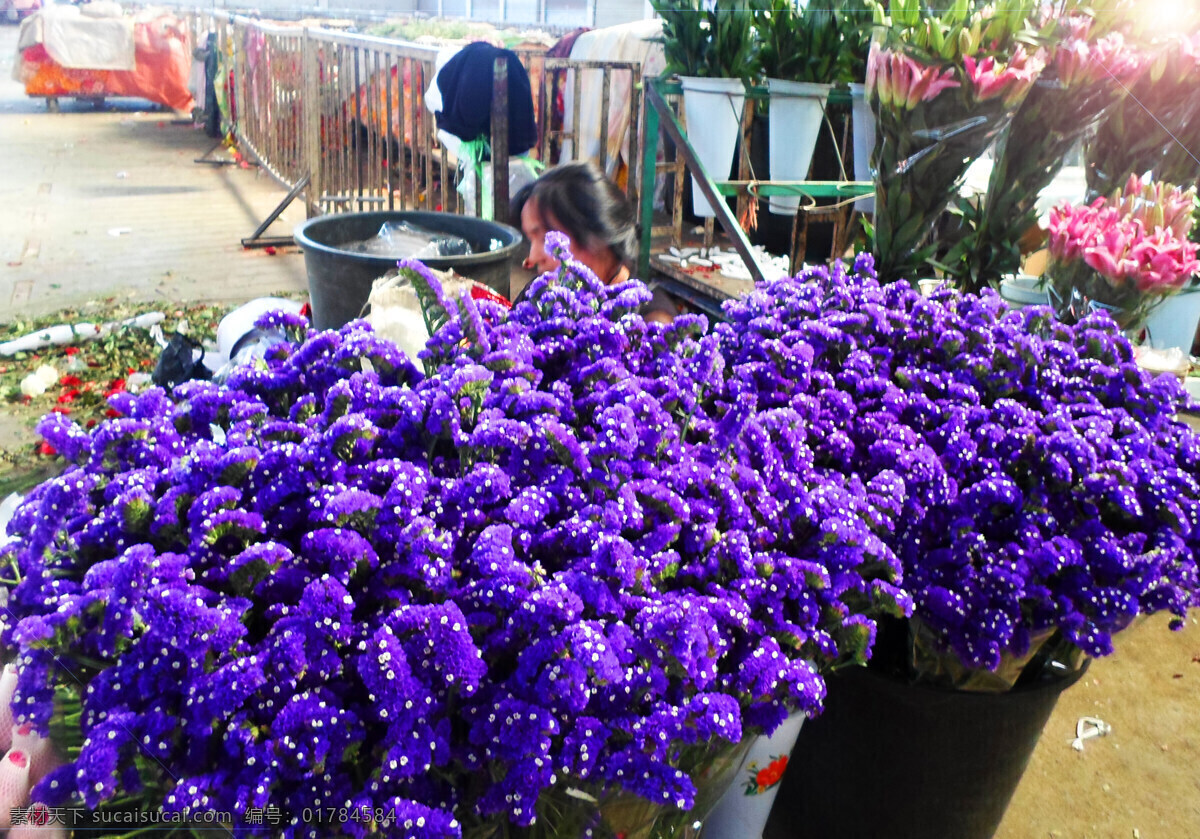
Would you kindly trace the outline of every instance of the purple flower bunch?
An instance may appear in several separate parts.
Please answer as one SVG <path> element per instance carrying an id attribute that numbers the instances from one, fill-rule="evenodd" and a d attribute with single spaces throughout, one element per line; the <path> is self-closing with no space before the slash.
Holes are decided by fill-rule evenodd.
<path id="1" fill-rule="evenodd" d="M 1091 657 L 1112 652 L 1111 636 L 1140 614 L 1167 610 L 1179 618 L 1200 602 L 1196 555 L 1200 542 L 1200 439 L 1174 416 L 1189 400 L 1177 379 L 1151 376 L 1136 366 L 1129 343 L 1108 316 L 1090 315 L 1071 327 L 1057 322 L 1047 307 L 1011 310 L 989 289 L 980 296 L 944 291 L 926 299 L 903 283 L 882 287 L 875 281 L 870 256 L 860 256 L 849 273 L 839 264 L 760 286 L 743 301 L 726 304 L 730 323 L 717 326 L 724 356 L 757 396 L 759 410 L 788 406 L 806 418 L 818 468 L 855 476 L 871 489 L 877 510 L 890 499 L 896 527 L 886 539 L 899 558 L 922 630 L 961 667 L 995 671 L 1005 659 L 1028 657 L 1038 643 L 1054 635 Z"/>
<path id="2" fill-rule="evenodd" d="M 785 287 L 807 295 L 813 319 L 778 337 L 764 326 L 776 313 L 710 334 L 703 318 L 684 316 L 665 328 L 637 315 L 649 292 L 636 281 L 607 288 L 549 235 L 565 267 L 539 279 L 511 313 L 490 302 L 443 298 L 435 278 L 416 262 L 402 266 L 447 316 L 423 352 L 424 374 L 361 322 L 315 334 L 291 316 L 271 315 L 263 325 L 294 334 L 220 386 L 206 382 L 113 397 L 121 416 L 88 433 L 55 414 L 39 430 L 75 466 L 32 491 L 8 528 L 17 537 L 0 555 L 14 576 L 0 640 L 18 653 L 18 714 L 44 731 L 78 704 L 76 742 L 62 744 L 68 761 L 34 789 L 34 800 L 100 807 L 128 795 L 171 811 L 281 809 L 289 837 L 328 832 L 311 814 L 361 814 L 338 823 L 350 835 L 458 836 L 495 820 L 525 826 L 551 818 L 544 803 L 557 790 L 603 797 L 618 790 L 685 811 L 696 797 L 696 753 L 739 740 L 754 726 L 770 731 L 792 710 L 819 711 L 824 694 L 821 667 L 869 654 L 876 611 L 907 612 L 892 533 L 908 510 L 950 490 L 931 452 L 880 426 L 880 442 L 895 441 L 865 482 L 850 469 L 860 435 L 845 379 L 826 371 L 833 346 L 865 313 L 821 314 L 820 299 L 795 284 L 757 293 L 773 306 Z"/>

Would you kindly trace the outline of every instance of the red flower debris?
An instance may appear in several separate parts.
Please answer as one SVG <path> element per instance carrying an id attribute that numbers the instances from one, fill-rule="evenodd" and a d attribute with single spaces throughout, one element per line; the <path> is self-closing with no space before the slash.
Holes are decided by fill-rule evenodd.
<path id="1" fill-rule="evenodd" d="M 90 419 L 85 423 L 85 428 L 89 430 L 93 428 L 97 425 L 97 419 Z"/>
<path id="2" fill-rule="evenodd" d="M 82 380 L 76 376 L 70 374 L 62 376 L 59 380 L 59 384 L 65 387 L 73 388 L 82 385 Z"/>
<path id="3" fill-rule="evenodd" d="M 66 415 L 71 413 L 71 409 L 61 406 L 57 405 L 51 408 L 51 412 Z"/>
<path id="4" fill-rule="evenodd" d="M 472 284 L 470 292 L 472 299 L 477 300 L 488 300 L 499 304 L 507 308 L 511 308 L 511 304 L 509 300 L 503 296 L 487 287 L 477 284 Z"/>
<path id="5" fill-rule="evenodd" d="M 267 255 L 274 255 L 277 253 L 277 249 L 273 246 L 268 246 L 263 249 Z"/>
<path id="6" fill-rule="evenodd" d="M 113 408 L 110 408 L 105 410 L 105 416 L 109 418 L 118 418 L 123 416 L 121 412 Z"/>
<path id="7" fill-rule="evenodd" d="M 79 353 L 80 349 L 75 346 L 69 346 L 64 349 L 64 353 L 69 356 L 73 356 Z"/>
<path id="8" fill-rule="evenodd" d="M 56 449 L 47 441 L 44 440 L 37 446 L 36 450 L 39 455 L 48 456 L 56 456 L 58 453 Z"/>

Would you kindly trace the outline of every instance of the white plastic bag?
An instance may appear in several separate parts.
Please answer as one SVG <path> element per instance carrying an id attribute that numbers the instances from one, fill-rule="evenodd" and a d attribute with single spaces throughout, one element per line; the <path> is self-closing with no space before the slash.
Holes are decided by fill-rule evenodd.
<path id="1" fill-rule="evenodd" d="M 537 179 L 538 175 L 533 162 L 526 156 L 509 158 L 509 197 L 515 196 L 521 188 Z M 475 217 L 476 170 L 474 166 L 460 164 L 462 171 L 458 190 L 463 197 L 464 207 L 464 215 Z M 484 185 L 482 199 L 483 217 L 491 219 L 492 191 L 493 179 L 491 162 L 482 165 Z"/>
<path id="2" fill-rule="evenodd" d="M 418 354 L 424 348 L 429 336 L 415 289 L 406 277 L 393 275 L 374 280 L 368 300 L 369 311 L 365 318 L 379 336 L 397 345 L 415 365 L 419 365 Z"/>
<path id="3" fill-rule="evenodd" d="M 365 318 L 377 334 L 397 345 L 415 365 L 420 366 L 418 355 L 425 347 L 429 334 L 416 291 L 408 277 L 401 274 L 391 273 L 373 281 Z M 441 285 L 444 299 L 457 300 L 464 292 L 471 293 L 474 288 L 486 289 L 489 295 L 495 294 L 491 289 L 475 280 L 463 277 L 451 271 L 432 270 Z"/>

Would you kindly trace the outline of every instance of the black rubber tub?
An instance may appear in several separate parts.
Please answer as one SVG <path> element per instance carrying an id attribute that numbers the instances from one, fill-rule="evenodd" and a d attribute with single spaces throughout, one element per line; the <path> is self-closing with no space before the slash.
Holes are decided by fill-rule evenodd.
<path id="1" fill-rule="evenodd" d="M 315 328 L 334 329 L 359 316 L 367 301 L 373 281 L 396 267 L 396 259 L 342 250 L 343 245 L 373 238 L 385 222 L 407 222 L 433 232 L 451 234 L 465 238 L 476 252 L 468 255 L 422 260 L 429 267 L 440 270 L 453 269 L 457 274 L 477 280 L 507 297 L 512 263 L 522 243 L 522 234 L 513 227 L 486 220 L 446 213 L 419 211 L 378 211 L 318 216 L 299 225 L 293 234 L 304 253 Z M 497 249 L 489 250 L 494 241 L 500 243 Z"/>
<path id="2" fill-rule="evenodd" d="M 863 668 L 848 668 L 828 677 L 825 713 L 805 723 L 793 751 L 764 838 L 775 839 L 987 839 L 994 834 L 1061 692 L 1079 679 L 1083 671 L 1004 693 L 976 693 L 911 686 Z"/>

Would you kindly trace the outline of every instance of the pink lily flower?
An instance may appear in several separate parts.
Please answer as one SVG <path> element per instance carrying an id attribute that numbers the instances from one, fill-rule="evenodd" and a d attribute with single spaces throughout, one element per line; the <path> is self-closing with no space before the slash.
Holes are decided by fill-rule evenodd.
<path id="1" fill-rule="evenodd" d="M 940 73 L 935 68 L 923 66 L 908 55 L 902 57 L 907 70 L 910 85 L 905 105 L 910 110 L 916 107 L 919 102 L 932 100 L 944 90 L 960 87 L 960 83 L 954 79 L 953 70 L 948 69 Z"/>
<path id="2" fill-rule="evenodd" d="M 970 56 L 963 58 L 967 78 L 971 81 L 977 100 L 983 101 L 1002 96 L 1009 105 L 1022 98 L 1037 79 L 1045 66 L 1044 53 L 1040 50 L 1031 56 L 1018 44 L 1007 64 L 999 62 L 990 55 L 980 60 Z"/>
<path id="3" fill-rule="evenodd" d="M 1139 51 L 1129 45 L 1120 33 L 1111 33 L 1093 43 L 1080 39 L 1068 39 L 1059 44 L 1054 53 L 1053 65 L 1057 79 L 1067 86 L 1074 86 L 1102 82 L 1111 78 L 1122 84 L 1131 83 L 1146 67 L 1146 58 Z"/>
<path id="4" fill-rule="evenodd" d="M 1099 80 L 1110 75 L 1122 84 L 1129 84 L 1137 78 L 1148 65 L 1148 58 L 1134 46 L 1127 43 L 1121 33 L 1113 32 L 1098 40 L 1092 47 L 1092 56 L 1093 80 Z"/>
<path id="5" fill-rule="evenodd" d="M 869 96 L 874 92 L 883 107 L 894 107 L 907 110 L 915 108 L 920 102 L 932 100 L 945 90 L 960 87 L 961 83 L 955 79 L 955 72 L 952 67 L 941 71 L 936 67 L 928 66 L 901 52 L 882 49 L 873 44 L 869 55 L 866 82 L 866 88 Z"/>
<path id="6" fill-rule="evenodd" d="M 1051 255 L 1058 262 L 1065 264 L 1079 259 L 1115 286 L 1127 286 L 1147 295 L 1159 297 L 1175 293 L 1200 272 L 1200 246 L 1186 238 L 1192 223 L 1191 212 L 1194 190 L 1183 190 L 1168 184 L 1132 175 L 1122 189 L 1085 207 L 1057 206 L 1051 212 L 1048 232 Z"/>
<path id="7" fill-rule="evenodd" d="M 1087 265 L 1110 280 L 1117 280 L 1121 278 L 1122 272 L 1122 267 L 1111 251 L 1103 247 L 1094 247 L 1085 249 L 1084 260 Z"/>
<path id="8" fill-rule="evenodd" d="M 1093 19 L 1086 15 L 1070 15 L 1060 21 L 1060 26 L 1064 31 L 1063 40 L 1087 41 L 1093 26 Z"/>

